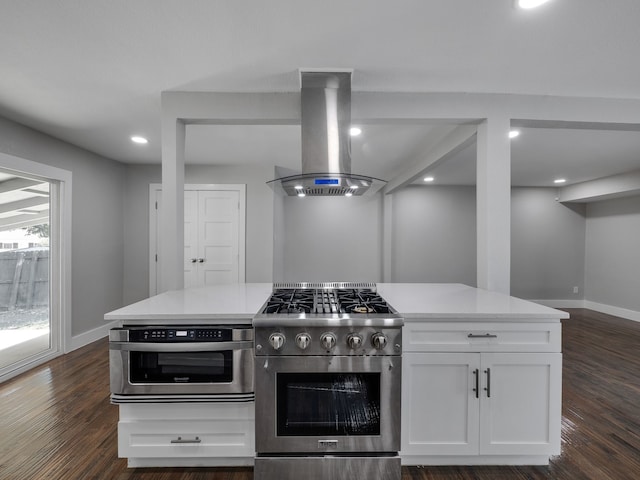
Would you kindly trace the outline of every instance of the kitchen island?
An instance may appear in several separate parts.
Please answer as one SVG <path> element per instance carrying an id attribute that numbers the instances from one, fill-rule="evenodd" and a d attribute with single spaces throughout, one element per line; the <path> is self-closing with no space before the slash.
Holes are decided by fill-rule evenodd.
<path id="1" fill-rule="evenodd" d="M 561 319 L 569 316 L 564 312 L 505 295 L 457 284 L 395 284 L 379 283 L 376 290 L 406 319 L 403 329 L 402 418 L 402 463 L 406 465 L 441 464 L 547 464 L 550 456 L 560 454 L 561 397 Z M 170 404 L 122 405 L 119 426 L 119 455 L 129 458 L 129 466 L 248 465 L 253 461 L 253 404 L 204 405 L 175 403 Z M 168 292 L 106 314 L 104 319 L 128 325 L 233 324 L 250 322 L 271 292 L 272 283 L 215 286 Z M 168 444 L 170 436 L 179 434 L 182 427 L 184 434 L 203 439 L 196 445 Z M 212 417 L 210 422 L 197 422 L 204 414 Z"/>

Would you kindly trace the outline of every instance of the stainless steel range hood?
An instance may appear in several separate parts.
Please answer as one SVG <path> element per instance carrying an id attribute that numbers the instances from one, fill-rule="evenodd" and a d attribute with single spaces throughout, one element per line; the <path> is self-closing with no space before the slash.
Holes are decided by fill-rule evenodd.
<path id="1" fill-rule="evenodd" d="M 284 177 L 266 183 L 277 191 L 290 196 L 330 196 L 371 195 L 378 191 L 386 182 L 375 178 L 351 173 L 351 141 L 350 137 L 351 119 L 351 72 L 301 71 L 301 118 L 302 174 Z"/>

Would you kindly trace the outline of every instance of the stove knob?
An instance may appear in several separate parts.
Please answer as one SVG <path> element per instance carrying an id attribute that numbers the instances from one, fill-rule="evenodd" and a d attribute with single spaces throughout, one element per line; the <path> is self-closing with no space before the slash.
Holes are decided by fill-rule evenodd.
<path id="1" fill-rule="evenodd" d="M 296 344 L 301 350 L 305 350 L 309 345 L 311 338 L 307 333 L 299 333 L 296 337 L 295 342 L 296 340 Z"/>
<path id="2" fill-rule="evenodd" d="M 380 350 L 384 349 L 387 343 L 387 339 L 385 335 L 383 333 L 377 332 L 379 333 L 375 333 L 372 337 L 371 342 L 374 348 L 378 350 Z"/>
<path id="3" fill-rule="evenodd" d="M 356 350 L 360 348 L 362 346 L 363 340 L 362 336 L 361 336 L 357 334 L 349 334 L 347 338 L 347 344 L 351 349 Z"/>
<path id="4" fill-rule="evenodd" d="M 334 334 L 332 333 L 323 333 L 321 336 L 320 340 L 321 344 L 324 349 L 329 350 L 333 348 L 336 344 L 336 338 Z"/>
<path id="5" fill-rule="evenodd" d="M 269 338 L 269 342 L 273 348 L 273 349 L 277 351 L 281 349 L 284 345 L 285 341 L 285 337 L 283 334 L 277 333 L 272 333 Z"/>

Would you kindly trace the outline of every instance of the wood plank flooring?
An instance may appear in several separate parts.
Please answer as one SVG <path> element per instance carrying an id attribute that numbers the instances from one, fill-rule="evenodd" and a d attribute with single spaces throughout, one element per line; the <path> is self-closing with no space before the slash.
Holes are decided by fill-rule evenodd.
<path id="1" fill-rule="evenodd" d="M 126 460 L 117 458 L 116 424 L 119 410 L 109 403 L 108 342 L 104 339 L 48 363 L 0 385 L 0 480 L 252 480 L 251 468 L 211 468 L 127 469 Z M 571 319 L 563 321 L 563 403 L 562 454 L 554 458 L 548 467 L 403 467 L 402 480 L 630 480 L 640 478 L 640 323 L 630 321 L 582 309 L 570 309 Z"/>

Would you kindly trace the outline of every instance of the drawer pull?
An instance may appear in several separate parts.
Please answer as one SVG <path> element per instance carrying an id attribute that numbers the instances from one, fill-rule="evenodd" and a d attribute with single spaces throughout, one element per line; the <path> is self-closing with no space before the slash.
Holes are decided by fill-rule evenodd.
<path id="1" fill-rule="evenodd" d="M 496 338 L 499 337 L 495 334 L 488 334 L 490 333 L 482 334 L 470 334 L 472 333 L 468 334 L 468 338 Z"/>
<path id="2" fill-rule="evenodd" d="M 186 444 L 197 443 L 201 443 L 201 439 L 198 437 L 193 438 L 195 439 L 184 439 L 181 437 L 176 438 L 178 439 L 174 439 L 170 441 L 170 443 L 175 444 Z"/>

